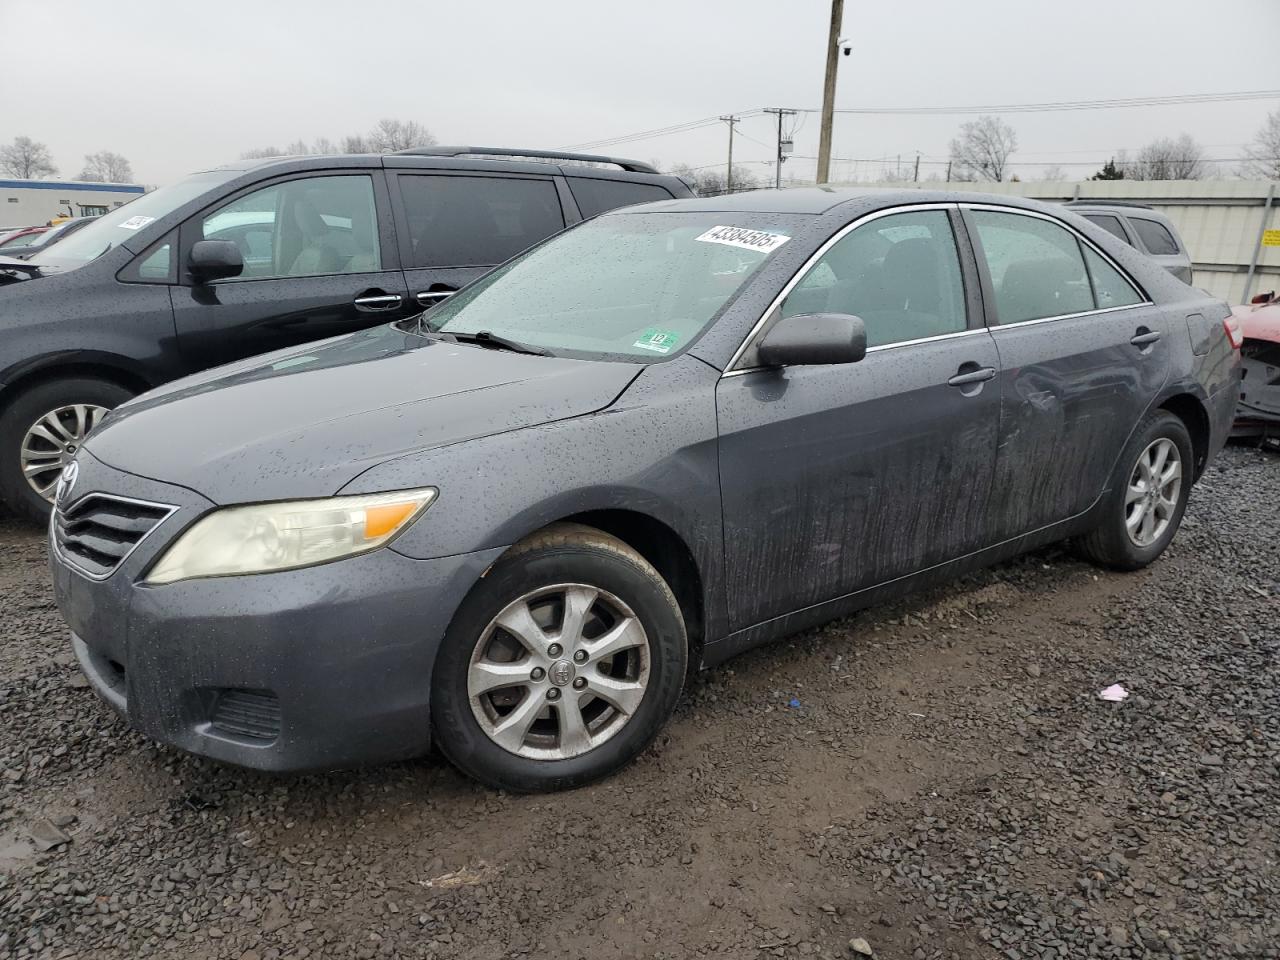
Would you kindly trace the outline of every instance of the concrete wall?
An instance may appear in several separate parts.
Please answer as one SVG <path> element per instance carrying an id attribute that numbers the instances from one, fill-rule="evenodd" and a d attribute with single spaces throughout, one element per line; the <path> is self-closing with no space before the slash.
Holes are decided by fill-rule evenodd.
<path id="1" fill-rule="evenodd" d="M 1280 289 L 1280 246 L 1260 246 L 1262 229 L 1280 230 L 1280 183 L 1262 181 L 1119 181 L 983 183 L 887 183 L 874 186 L 964 190 L 1061 202 L 1072 199 L 1125 200 L 1143 203 L 1164 214 L 1176 225 L 1193 260 L 1194 284 L 1232 303 L 1242 303 L 1248 294 Z"/>
<path id="2" fill-rule="evenodd" d="M 101 210 L 86 210 L 85 207 L 114 209 L 145 193 L 141 185 L 97 183 L 74 181 L 0 179 L 0 228 L 41 225 L 58 216 L 79 216 Z"/>

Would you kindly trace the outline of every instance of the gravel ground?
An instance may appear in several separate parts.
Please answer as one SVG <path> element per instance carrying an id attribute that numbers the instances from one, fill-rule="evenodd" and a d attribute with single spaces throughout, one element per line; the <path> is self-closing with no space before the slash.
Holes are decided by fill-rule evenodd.
<path id="1" fill-rule="evenodd" d="M 473 786 L 436 759 L 370 770 L 288 779 L 248 774 L 148 744 L 117 721 L 79 681 L 49 592 L 40 537 L 10 519 L 0 521 L 0 957 L 235 958 L 510 957 L 852 957 L 864 946 L 879 958 L 1280 957 L 1280 675 L 1280 456 L 1233 447 L 1198 487 L 1175 547 L 1152 570 L 1130 575 L 1105 574 L 1052 549 L 748 655 L 700 679 L 659 744 L 617 778 L 567 795 L 512 797 Z M 1123 704 L 1101 702 L 1096 692 L 1118 681 L 1133 692 Z"/>

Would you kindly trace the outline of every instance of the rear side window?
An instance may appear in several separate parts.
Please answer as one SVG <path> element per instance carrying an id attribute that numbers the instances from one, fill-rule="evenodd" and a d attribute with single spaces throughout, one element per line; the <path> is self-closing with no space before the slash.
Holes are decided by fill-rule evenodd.
<path id="1" fill-rule="evenodd" d="M 1161 223 L 1151 220 L 1131 216 L 1130 221 L 1148 252 L 1153 255 L 1174 255 L 1180 252 L 1178 244 L 1168 229 Z"/>
<path id="2" fill-rule="evenodd" d="M 1109 215 L 1095 214 L 1083 214 L 1084 218 L 1112 234 L 1126 243 L 1130 243 L 1122 225 L 1117 217 Z"/>
<path id="3" fill-rule="evenodd" d="M 489 266 L 502 263 L 565 226 L 557 190 L 551 180 L 435 175 L 402 175 L 398 178 L 408 225 L 411 267 Z"/>
<path id="4" fill-rule="evenodd" d="M 1089 311 L 1094 309 L 1094 301 L 1079 244 L 1074 234 L 1050 221 L 1023 215 L 979 210 L 972 214 L 995 293 L 997 320 L 1001 325 Z"/>
<path id="5" fill-rule="evenodd" d="M 1086 245 L 1084 249 L 1086 262 L 1093 285 L 1097 307 L 1102 310 L 1131 305 L 1142 302 L 1141 296 L 1119 271 L 1093 250 Z"/>
<path id="6" fill-rule="evenodd" d="M 657 185 L 598 179 L 570 177 L 568 181 L 575 200 L 583 217 L 589 218 L 606 211 L 627 205 L 673 199 L 672 195 L 665 189 Z"/>

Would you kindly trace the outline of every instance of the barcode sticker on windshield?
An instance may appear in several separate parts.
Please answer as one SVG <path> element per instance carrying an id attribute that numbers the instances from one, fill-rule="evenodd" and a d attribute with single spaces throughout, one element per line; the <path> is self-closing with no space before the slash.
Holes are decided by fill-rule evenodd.
<path id="1" fill-rule="evenodd" d="M 138 215 L 130 218 L 118 225 L 121 228 L 131 230 L 138 230 L 154 221 L 154 217 Z"/>
<path id="2" fill-rule="evenodd" d="M 694 239 L 703 242 L 716 243 L 768 253 L 778 248 L 789 240 L 788 236 L 744 228 L 728 226 L 715 226 Z"/>

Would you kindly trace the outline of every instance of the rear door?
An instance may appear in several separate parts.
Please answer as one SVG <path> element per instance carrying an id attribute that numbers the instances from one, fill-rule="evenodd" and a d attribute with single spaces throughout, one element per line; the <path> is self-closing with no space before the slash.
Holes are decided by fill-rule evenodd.
<path id="1" fill-rule="evenodd" d="M 382 171 L 339 171 L 294 176 L 247 188 L 216 207 L 192 218 L 181 227 L 178 285 L 174 288 L 173 301 L 180 348 L 192 369 L 201 369 L 247 356 L 378 325 L 412 313 L 391 228 L 390 206 Z M 230 240 L 239 246 L 245 266 L 241 276 L 211 283 L 195 283 L 183 268 L 192 245 L 202 239 Z"/>
<path id="2" fill-rule="evenodd" d="M 554 172 L 544 176 L 504 173 L 398 170 L 391 174 L 400 249 L 410 297 L 418 309 L 433 306 L 494 267 L 565 227 L 565 219 Z"/>
<path id="3" fill-rule="evenodd" d="M 794 282 L 776 310 L 783 316 L 828 312 L 859 315 L 867 327 L 869 349 L 862 362 L 840 365 L 750 369 L 750 349 L 744 357 L 747 369 L 730 369 L 718 383 L 717 402 L 729 609 L 732 629 L 739 629 L 893 579 L 976 550 L 988 541 L 987 513 L 999 423 L 998 362 L 992 338 L 982 323 L 976 280 L 967 246 L 957 243 L 952 209 L 936 205 L 873 215 L 845 232 Z"/>
<path id="4" fill-rule="evenodd" d="M 1038 213 L 984 205 L 962 205 L 982 272 L 989 321 L 1000 360 L 1000 439 L 990 516 L 998 539 L 1009 539 L 1083 512 L 1100 496 L 1125 442 L 1169 376 L 1172 328 L 1164 315 L 1107 256 L 1056 219 Z"/>

